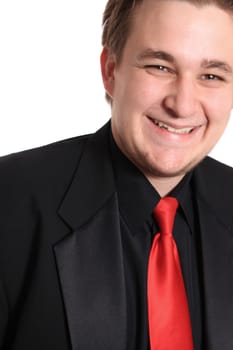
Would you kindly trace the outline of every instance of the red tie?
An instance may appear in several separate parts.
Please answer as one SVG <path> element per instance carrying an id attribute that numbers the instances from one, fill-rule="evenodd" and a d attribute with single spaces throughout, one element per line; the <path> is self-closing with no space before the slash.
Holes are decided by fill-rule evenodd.
<path id="1" fill-rule="evenodd" d="M 151 350 L 193 350 L 193 345 L 191 325 L 187 299 L 177 248 L 172 233 L 175 215 L 178 207 L 178 201 L 172 197 L 167 197 L 160 200 L 153 213 L 160 227 L 160 232 L 155 236 L 149 257 L 148 272 L 148 306 L 149 328 Z"/>

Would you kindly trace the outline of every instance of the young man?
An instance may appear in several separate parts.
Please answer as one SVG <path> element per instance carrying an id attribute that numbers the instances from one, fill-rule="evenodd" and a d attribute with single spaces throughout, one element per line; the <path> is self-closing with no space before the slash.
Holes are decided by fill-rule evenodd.
<path id="1" fill-rule="evenodd" d="M 14 350 L 64 349 L 155 350 L 159 349 L 174 350 L 233 350 L 233 214 L 233 170 L 206 156 L 221 136 L 228 122 L 233 104 L 233 1 L 200 1 L 162 0 L 121 1 L 109 0 L 104 14 L 103 51 L 100 59 L 104 85 L 112 111 L 111 121 L 94 135 L 81 137 L 3 158 L 0 163 L 0 308 L 0 348 Z M 178 204 L 171 241 L 175 256 L 161 253 L 162 274 L 158 276 L 160 265 L 152 266 L 154 242 L 158 243 L 164 225 L 160 218 L 153 216 L 161 202 L 161 197 L 174 199 Z M 165 258 L 169 259 L 169 271 L 162 265 Z M 168 273 L 169 284 L 164 285 L 163 278 Z M 173 257 L 177 274 L 173 275 Z"/>

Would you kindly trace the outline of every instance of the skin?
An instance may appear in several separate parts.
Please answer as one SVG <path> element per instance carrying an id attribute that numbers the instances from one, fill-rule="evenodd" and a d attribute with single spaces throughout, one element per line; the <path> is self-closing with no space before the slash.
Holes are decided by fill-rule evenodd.
<path id="1" fill-rule="evenodd" d="M 137 9 L 132 22 L 131 31 L 124 48 L 121 60 L 117 62 L 116 57 L 104 48 L 101 57 L 101 64 L 103 80 L 106 92 L 112 97 L 112 130 L 115 141 L 121 150 L 144 174 L 161 196 L 165 196 L 176 186 L 183 176 L 201 161 L 210 151 L 220 138 L 227 125 L 233 105 L 233 15 L 213 5 L 198 7 L 186 2 L 176 1 L 161 1 L 145 0 Z M 160 122 L 160 127 L 154 123 Z"/>

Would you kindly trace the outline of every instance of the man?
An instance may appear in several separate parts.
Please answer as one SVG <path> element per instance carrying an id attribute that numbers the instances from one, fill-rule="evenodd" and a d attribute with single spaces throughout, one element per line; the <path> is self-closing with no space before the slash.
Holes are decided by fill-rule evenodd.
<path id="1" fill-rule="evenodd" d="M 159 337 L 160 320 L 171 306 L 162 304 L 162 311 L 155 325 L 151 326 L 149 303 L 148 264 L 152 244 L 161 225 L 151 214 L 162 198 L 171 197 L 179 202 L 173 232 L 178 250 L 186 299 L 183 303 L 188 317 L 184 327 L 190 322 L 191 332 L 189 349 L 233 350 L 233 214 L 233 170 L 206 156 L 221 136 L 228 122 L 233 104 L 233 1 L 200 1 L 162 0 L 121 1 L 109 0 L 104 14 L 103 51 L 101 57 L 102 77 L 112 112 L 111 121 L 94 135 L 84 136 L 2 158 L 0 162 L 0 214 L 0 348 L 6 350 L 33 349 L 118 350 L 179 349 L 172 340 L 178 335 L 163 331 L 163 337 Z M 183 322 L 183 313 L 176 309 L 175 328 Z M 176 287 L 171 288 L 171 305 L 178 303 L 174 298 Z M 185 342 L 188 334 L 179 331 Z M 163 328 L 170 327 L 169 316 Z M 157 301 L 161 304 L 166 290 Z"/>

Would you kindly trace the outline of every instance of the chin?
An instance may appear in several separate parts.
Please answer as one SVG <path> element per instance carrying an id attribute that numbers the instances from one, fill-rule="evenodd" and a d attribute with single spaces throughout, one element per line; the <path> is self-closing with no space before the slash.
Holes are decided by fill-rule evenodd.
<path id="1" fill-rule="evenodd" d="M 157 162 L 148 162 L 141 165 L 140 167 L 145 176 L 151 177 L 166 178 L 178 177 L 182 178 L 182 177 L 193 169 L 203 158 L 199 158 L 201 159 L 185 163 L 181 161 L 180 165 L 177 161 L 167 162 L 165 163 L 162 159 L 159 163 Z"/>

